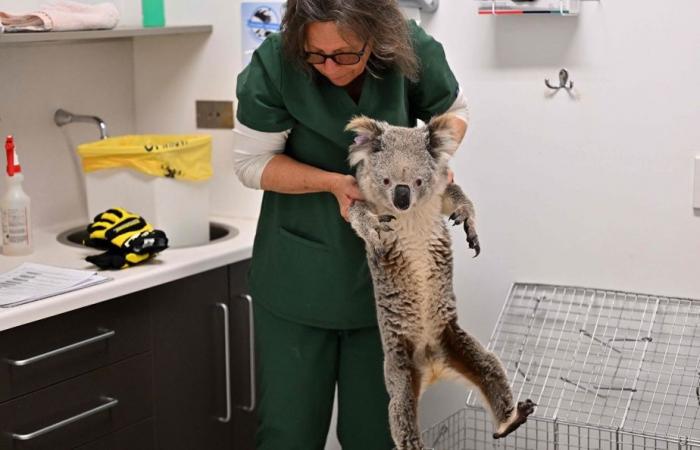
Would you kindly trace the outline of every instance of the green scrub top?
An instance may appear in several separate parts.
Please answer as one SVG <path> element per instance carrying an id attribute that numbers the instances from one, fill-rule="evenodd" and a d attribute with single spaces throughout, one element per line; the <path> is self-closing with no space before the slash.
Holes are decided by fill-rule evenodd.
<path id="1" fill-rule="evenodd" d="M 382 72 L 379 79 L 366 74 L 358 103 L 354 102 L 344 88 L 335 86 L 322 76 L 311 77 L 286 59 L 282 51 L 280 33 L 269 36 L 254 53 L 251 62 L 237 78 L 237 119 L 245 126 L 263 132 L 279 132 L 291 129 L 284 150 L 285 154 L 298 161 L 329 171 L 345 174 L 353 173 L 347 162 L 348 150 L 354 135 L 343 130 L 352 117 L 360 114 L 398 126 L 415 126 L 417 118 L 427 122 L 431 117 L 445 112 L 456 100 L 458 84 L 446 61 L 442 45 L 429 36 L 414 22 L 410 20 L 409 25 L 415 51 L 420 61 L 420 80 L 413 83 L 394 69 Z M 304 324 L 326 328 L 347 329 L 375 326 L 377 322 L 371 280 L 363 243 L 340 214 L 337 201 L 332 193 L 286 194 L 265 191 L 254 243 L 250 277 L 250 290 L 254 300 L 281 317 Z"/>

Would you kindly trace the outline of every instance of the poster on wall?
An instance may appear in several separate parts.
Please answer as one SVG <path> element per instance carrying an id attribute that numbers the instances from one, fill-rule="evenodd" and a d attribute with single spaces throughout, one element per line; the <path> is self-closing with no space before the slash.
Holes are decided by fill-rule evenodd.
<path id="1" fill-rule="evenodd" d="M 241 2 L 242 40 L 242 63 L 244 68 L 250 62 L 253 52 L 267 36 L 280 30 L 281 21 L 283 14 L 284 2 Z"/>

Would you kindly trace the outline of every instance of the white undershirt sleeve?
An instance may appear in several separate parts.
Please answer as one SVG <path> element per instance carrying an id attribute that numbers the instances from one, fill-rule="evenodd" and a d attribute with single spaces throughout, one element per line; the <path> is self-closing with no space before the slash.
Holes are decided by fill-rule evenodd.
<path id="1" fill-rule="evenodd" d="M 462 119 L 465 123 L 469 124 L 469 112 L 467 103 L 466 99 L 463 94 L 461 87 L 460 87 L 456 98 L 452 106 L 448 109 L 447 113 L 451 113 L 457 116 Z"/>
<path id="2" fill-rule="evenodd" d="M 287 138 L 291 130 L 287 130 L 280 132 L 262 132 L 247 127 L 236 120 L 234 129 L 233 150 L 234 170 L 241 183 L 250 188 L 261 189 L 261 179 L 264 168 L 275 155 L 283 152 Z"/>

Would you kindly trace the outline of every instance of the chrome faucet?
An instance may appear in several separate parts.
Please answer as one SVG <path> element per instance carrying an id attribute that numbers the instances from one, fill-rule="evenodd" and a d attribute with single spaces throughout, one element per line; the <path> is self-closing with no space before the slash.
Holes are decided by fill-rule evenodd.
<path id="1" fill-rule="evenodd" d="M 96 116 L 83 115 L 79 115 L 71 113 L 62 109 L 58 109 L 54 115 L 54 121 L 58 127 L 75 122 L 96 122 L 100 129 L 100 136 L 102 140 L 106 139 L 108 136 L 106 125 L 102 119 Z"/>

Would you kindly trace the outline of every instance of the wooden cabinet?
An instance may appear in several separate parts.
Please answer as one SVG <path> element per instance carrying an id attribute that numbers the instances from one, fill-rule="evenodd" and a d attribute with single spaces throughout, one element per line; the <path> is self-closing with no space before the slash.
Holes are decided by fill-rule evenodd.
<path id="1" fill-rule="evenodd" d="M 76 448 L 76 450 L 155 450 L 155 443 L 153 431 L 153 419 L 148 419 L 130 426 L 85 445 Z"/>
<path id="2" fill-rule="evenodd" d="M 250 361 L 250 320 L 246 278 L 248 261 L 239 263 L 193 276 L 155 288 L 157 295 L 151 295 L 153 314 L 155 381 L 156 431 L 159 449 L 252 450 L 255 422 L 252 412 L 244 410 L 255 400 L 251 398 Z"/>
<path id="3" fill-rule="evenodd" d="M 0 402 L 13 398 L 51 384 L 115 362 L 148 350 L 151 346 L 150 313 L 146 304 L 147 299 L 142 291 L 128 296 L 14 328 L 0 333 Z"/>
<path id="4" fill-rule="evenodd" d="M 252 299 L 248 294 L 247 275 L 250 261 L 248 260 L 228 267 L 229 278 L 230 306 L 231 366 L 232 400 L 234 408 L 232 412 L 232 449 L 239 450 L 254 450 L 255 444 L 256 416 L 254 412 L 256 400 L 255 383 L 255 355 L 253 337 L 252 308 Z"/>
<path id="5" fill-rule="evenodd" d="M 227 405 L 225 351 L 224 314 L 228 320 L 228 312 L 219 305 L 228 306 L 228 286 L 227 269 L 223 267 L 154 288 L 152 297 L 154 316 L 154 362 L 156 370 L 155 387 L 156 419 L 156 432 L 159 448 L 171 450 L 200 448 L 209 450 L 230 449 L 230 422 L 226 421 Z"/>
<path id="6" fill-rule="evenodd" d="M 0 333 L 0 449 L 161 450 L 254 450 L 255 418 L 251 407 L 254 403 L 251 313 L 246 280 L 248 260 L 188 277 L 109 301 L 32 323 Z"/>
<path id="7" fill-rule="evenodd" d="M 0 436 L 0 449 L 7 450 L 49 449 L 54 450 L 72 448 L 148 418 L 152 415 L 152 381 L 151 376 L 152 362 L 150 353 L 145 353 L 39 390 L 4 403 L 0 404 L 0 422 L 3 432 Z"/>

